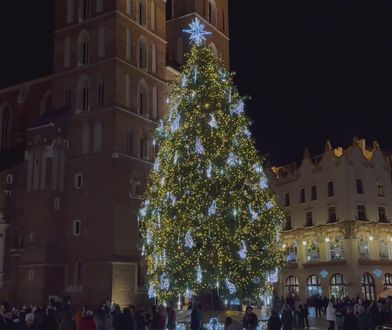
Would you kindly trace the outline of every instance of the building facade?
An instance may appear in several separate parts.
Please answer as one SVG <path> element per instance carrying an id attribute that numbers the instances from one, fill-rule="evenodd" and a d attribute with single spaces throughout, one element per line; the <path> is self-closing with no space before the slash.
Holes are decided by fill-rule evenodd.
<path id="1" fill-rule="evenodd" d="M 108 300 L 122 305 L 142 302 L 146 300 L 145 267 L 138 244 L 139 239 L 137 216 L 147 177 L 155 157 L 154 131 L 160 118 L 165 114 L 168 85 L 179 72 L 189 45 L 182 30 L 197 15 L 213 33 L 208 46 L 229 66 L 228 12 L 227 0 L 164 1 L 160 0 L 56 0 L 54 42 L 54 62 L 53 75 L 0 90 L 0 159 L 2 187 L 0 226 L 0 297 L 7 298 L 16 303 L 48 303 L 50 299 L 68 296 L 75 305 L 93 306 Z"/>
<path id="2" fill-rule="evenodd" d="M 332 147 L 328 141 L 324 153 L 316 157 L 310 157 L 309 152 L 305 151 L 303 161 L 299 167 L 294 164 L 271 168 L 272 183 L 278 195 L 279 201 L 287 216 L 283 229 L 282 236 L 283 247 L 287 256 L 287 264 L 281 273 L 278 287 L 279 295 L 284 297 L 296 295 L 303 300 L 319 295 L 339 297 L 346 296 L 354 297 L 358 295 L 374 299 L 380 292 L 392 287 L 392 226 L 391 221 L 392 201 L 391 167 L 389 158 L 380 149 L 378 142 L 374 142 L 372 147 L 366 146 L 365 140 L 354 138 L 352 145 L 346 149 Z"/>

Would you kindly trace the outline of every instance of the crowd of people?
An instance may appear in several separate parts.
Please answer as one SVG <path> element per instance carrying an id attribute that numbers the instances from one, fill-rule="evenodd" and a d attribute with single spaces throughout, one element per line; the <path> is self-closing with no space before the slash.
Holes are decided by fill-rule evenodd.
<path id="1" fill-rule="evenodd" d="M 392 298 L 380 299 L 376 301 L 358 297 L 354 299 L 347 297 L 341 299 L 322 297 L 317 297 L 312 303 L 315 309 L 315 318 L 324 318 L 328 323 L 328 330 L 382 330 L 385 325 L 392 324 Z M 283 303 L 280 315 L 277 310 L 272 309 L 267 328 L 269 330 L 291 330 L 294 328 L 309 328 L 309 309 L 306 303 L 302 304 L 300 300 L 289 296 Z"/>
<path id="2" fill-rule="evenodd" d="M 81 308 L 74 312 L 72 311 L 70 302 L 59 304 L 52 304 L 48 307 L 36 306 L 24 306 L 20 308 L 11 307 L 8 302 L 4 302 L 1 306 L 0 315 L 0 330 L 105 330 L 109 327 L 115 330 L 175 330 L 177 326 L 176 321 L 176 312 L 171 303 L 164 307 L 163 305 L 155 306 L 151 306 L 150 310 L 146 311 L 142 308 L 137 309 L 133 306 L 129 306 L 122 309 L 116 303 L 109 307 L 107 303 L 103 303 L 99 308 L 92 310 Z M 201 314 L 196 317 L 202 318 Z"/>

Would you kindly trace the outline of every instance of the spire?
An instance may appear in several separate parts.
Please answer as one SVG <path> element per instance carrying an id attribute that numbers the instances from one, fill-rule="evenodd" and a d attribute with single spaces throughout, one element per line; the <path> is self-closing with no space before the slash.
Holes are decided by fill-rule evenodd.
<path id="1" fill-rule="evenodd" d="M 325 145 L 325 151 L 329 151 L 332 150 L 332 146 L 330 141 L 331 140 L 327 139 Z"/>

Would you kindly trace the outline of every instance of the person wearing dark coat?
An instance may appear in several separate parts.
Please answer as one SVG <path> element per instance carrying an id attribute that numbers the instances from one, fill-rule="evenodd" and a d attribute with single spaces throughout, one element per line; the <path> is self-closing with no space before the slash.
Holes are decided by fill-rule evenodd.
<path id="1" fill-rule="evenodd" d="M 346 310 L 346 314 L 344 318 L 342 330 L 358 330 L 358 320 L 356 316 L 354 315 L 352 306 L 348 306 Z"/>
<path id="2" fill-rule="evenodd" d="M 258 325 L 258 319 L 255 313 L 253 313 L 253 309 L 251 306 L 247 306 L 242 322 L 243 328 L 247 330 L 253 330 L 257 329 Z"/>
<path id="3" fill-rule="evenodd" d="M 121 314 L 121 310 L 119 305 L 118 304 L 114 304 L 113 307 L 113 309 L 111 313 L 112 317 L 112 325 L 115 330 L 119 330 L 120 324 Z"/>
<path id="4" fill-rule="evenodd" d="M 76 330 L 76 323 L 72 318 L 72 314 L 70 310 L 66 310 L 68 311 L 65 311 L 61 321 L 59 325 L 58 330 Z"/>
<path id="5" fill-rule="evenodd" d="M 194 303 L 193 306 L 191 314 L 191 330 L 201 330 L 203 325 L 203 323 L 201 311 L 196 303 Z"/>
<path id="6" fill-rule="evenodd" d="M 274 310 L 271 310 L 271 315 L 269 319 L 268 320 L 267 325 L 267 329 L 270 330 L 280 330 L 281 328 L 281 321 L 278 314 L 276 310 L 272 309 Z"/>
<path id="7" fill-rule="evenodd" d="M 42 330 L 57 330 L 57 324 L 56 320 L 55 311 L 53 308 L 48 308 L 47 313 L 47 314 L 44 318 L 42 326 Z"/>
<path id="8" fill-rule="evenodd" d="M 281 318 L 282 328 L 282 330 L 292 330 L 293 328 L 293 318 L 291 310 L 289 306 L 290 305 L 284 304 L 283 306 Z"/>
<path id="9" fill-rule="evenodd" d="M 134 321 L 131 313 L 129 309 L 130 308 L 124 308 L 123 312 L 121 315 L 120 319 L 120 323 L 119 330 L 134 330 Z"/>
<path id="10" fill-rule="evenodd" d="M 136 310 L 135 320 L 136 326 L 136 330 L 145 330 L 146 324 L 146 322 L 144 310 L 143 308 Z"/>

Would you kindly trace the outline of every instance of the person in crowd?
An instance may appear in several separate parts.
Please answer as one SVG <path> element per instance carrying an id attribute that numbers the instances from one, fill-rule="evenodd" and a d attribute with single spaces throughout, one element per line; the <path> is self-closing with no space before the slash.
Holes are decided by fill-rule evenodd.
<path id="1" fill-rule="evenodd" d="M 252 330 L 257 329 L 258 325 L 258 319 L 255 313 L 253 313 L 253 309 L 251 306 L 247 306 L 242 320 L 243 328 L 247 330 Z"/>
<path id="2" fill-rule="evenodd" d="M 304 328 L 304 309 L 302 304 L 299 304 L 296 310 L 295 309 L 296 322 L 296 326 L 299 328 Z"/>
<path id="3" fill-rule="evenodd" d="M 235 320 L 230 317 L 226 317 L 224 325 L 224 330 L 242 330 L 241 323 L 236 320 Z"/>
<path id="4" fill-rule="evenodd" d="M 306 304 L 304 304 L 303 309 L 303 314 L 304 324 L 305 328 L 309 328 L 309 319 L 308 321 L 309 312 L 308 305 Z"/>
<path id="5" fill-rule="evenodd" d="M 72 314 L 70 310 L 66 310 L 65 312 L 64 310 L 63 316 L 59 325 L 58 330 L 76 330 L 76 323 L 72 318 Z"/>
<path id="6" fill-rule="evenodd" d="M 276 310 L 272 309 L 271 311 L 271 315 L 268 320 L 267 325 L 267 329 L 270 330 L 280 330 L 281 328 L 281 321 L 279 317 L 278 313 Z"/>
<path id="7" fill-rule="evenodd" d="M 191 330 L 201 330 L 203 325 L 203 322 L 201 310 L 200 311 L 199 306 L 195 301 L 193 304 L 191 315 L 191 326 L 190 324 Z"/>
<path id="8" fill-rule="evenodd" d="M 314 301 L 315 306 L 316 318 L 320 317 L 321 319 L 322 315 L 322 300 L 320 295 L 317 295 L 315 299 L 315 303 Z"/>
<path id="9" fill-rule="evenodd" d="M 46 315 L 44 317 L 42 325 L 42 330 L 57 330 L 57 324 L 56 320 L 55 311 L 52 307 L 49 307 L 48 306 Z"/>
<path id="10" fill-rule="evenodd" d="M 341 330 L 343 325 L 344 317 L 345 310 L 343 302 L 338 298 L 339 299 L 336 299 L 335 307 L 336 325 L 337 330 Z"/>
<path id="11" fill-rule="evenodd" d="M 94 319 L 94 315 L 92 311 L 91 310 L 87 310 L 82 318 L 80 322 L 80 330 L 98 330 Z"/>
<path id="12" fill-rule="evenodd" d="M 322 305 L 323 313 L 326 314 L 326 310 L 328 306 L 329 300 L 326 296 L 325 294 L 322 300 Z"/>
<path id="13" fill-rule="evenodd" d="M 292 330 L 293 328 L 293 319 L 291 310 L 289 306 L 290 305 L 284 304 L 283 307 L 281 315 L 282 330 Z"/>
<path id="14" fill-rule="evenodd" d="M 388 321 L 389 316 L 387 310 L 387 306 L 386 304 L 378 303 L 378 313 L 375 318 L 375 326 L 381 328 L 385 325 Z"/>
<path id="15" fill-rule="evenodd" d="M 328 304 L 326 311 L 326 319 L 329 323 L 329 325 L 328 330 L 334 330 L 335 328 L 335 324 L 336 318 L 335 309 L 331 300 Z"/>
<path id="16" fill-rule="evenodd" d="M 359 330 L 369 330 L 371 325 L 370 324 L 370 319 L 369 315 L 366 311 L 364 306 L 360 305 L 358 308 L 358 326 Z"/>
<path id="17" fill-rule="evenodd" d="M 167 308 L 166 307 L 167 323 L 167 329 L 170 330 L 175 330 L 177 326 L 176 314 L 175 310 L 173 306 L 173 302 L 169 302 Z"/>
<path id="18" fill-rule="evenodd" d="M 80 308 L 79 308 L 77 312 L 75 314 L 73 318 L 75 322 L 76 328 L 78 330 L 80 330 L 80 326 L 81 320 L 85 313 L 85 311 L 84 307 Z"/>
<path id="19" fill-rule="evenodd" d="M 117 304 L 113 304 L 112 309 L 111 316 L 112 314 L 112 325 L 115 330 L 119 330 L 120 326 L 121 312 L 120 306 Z"/>
<path id="20" fill-rule="evenodd" d="M 129 309 L 130 308 L 124 308 L 122 313 L 120 317 L 119 326 L 119 330 L 134 330 L 134 321 L 131 313 Z"/>
<path id="21" fill-rule="evenodd" d="M 100 305 L 97 315 L 98 313 L 98 319 L 97 317 L 98 322 L 98 326 L 99 330 L 106 330 L 106 320 L 110 315 L 110 310 L 106 303 L 107 302 L 105 302 Z"/>
<path id="22" fill-rule="evenodd" d="M 342 329 L 343 330 L 358 330 L 358 320 L 356 316 L 354 315 L 354 311 L 353 306 L 349 305 L 346 309 L 346 314 L 344 318 Z"/>
<path id="23" fill-rule="evenodd" d="M 145 330 L 146 326 L 146 322 L 145 313 L 143 308 L 141 308 L 137 310 L 135 316 L 135 320 L 136 330 Z"/>
<path id="24" fill-rule="evenodd" d="M 34 314 L 30 312 L 26 314 L 24 318 L 24 321 L 22 321 L 18 328 L 18 330 L 38 330 L 38 329 L 34 321 Z"/>

